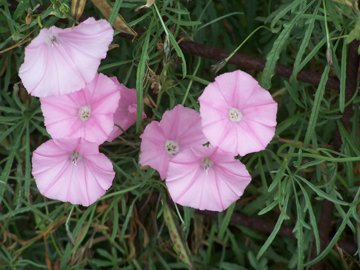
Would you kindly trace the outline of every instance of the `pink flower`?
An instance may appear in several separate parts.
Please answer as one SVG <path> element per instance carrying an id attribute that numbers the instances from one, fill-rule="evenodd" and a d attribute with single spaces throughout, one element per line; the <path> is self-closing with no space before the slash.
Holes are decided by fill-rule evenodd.
<path id="1" fill-rule="evenodd" d="M 46 197 L 74 204 L 80 204 L 84 206 L 88 206 L 93 203 L 104 194 L 111 185 L 115 175 L 111 161 L 103 154 L 99 153 L 98 146 L 85 140 L 81 139 L 67 140 L 69 139 L 60 139 L 58 140 L 50 140 L 44 143 L 33 152 L 32 163 L 32 173 L 34 177 L 40 193 Z"/>
<path id="2" fill-rule="evenodd" d="M 137 116 L 137 107 L 136 90 L 127 88 L 126 86 L 118 82 L 117 77 L 112 77 L 113 82 L 117 85 L 120 92 L 121 97 L 118 104 L 118 107 L 115 113 L 114 118 L 115 125 L 108 139 L 109 143 L 112 141 L 119 136 L 131 126 L 136 122 Z M 143 112 L 143 118 L 146 118 L 146 114 Z"/>
<path id="3" fill-rule="evenodd" d="M 188 206 L 202 210 L 223 211 L 231 204 L 242 196 L 245 189 L 252 179 L 245 166 L 239 161 L 235 159 L 233 155 L 218 148 L 200 146 L 188 148 L 180 153 L 170 161 L 166 183 L 169 192 L 174 202 L 184 206 Z"/>
<path id="4" fill-rule="evenodd" d="M 25 49 L 25 59 L 19 70 L 19 75 L 25 87 L 30 94 L 34 96 L 43 97 L 66 94 L 74 92 L 84 87 L 86 83 L 92 81 L 98 69 L 101 59 L 105 58 L 109 46 L 113 38 L 114 31 L 109 23 L 105 20 L 99 20 L 97 21 L 93 18 L 89 18 L 75 27 L 61 29 L 53 26 L 48 29 L 42 29 L 39 34 Z"/>
<path id="5" fill-rule="evenodd" d="M 213 146 L 216 146 L 226 151 L 243 156 L 249 153 L 264 150 L 274 135 L 276 123 L 277 104 L 270 95 L 268 91 L 264 90 L 253 77 L 246 73 L 241 71 L 228 72 L 216 77 L 215 82 L 208 85 L 199 99 L 200 105 L 200 113 L 202 121 L 203 132 Z"/>
<path id="6" fill-rule="evenodd" d="M 117 108 L 120 96 L 120 92 L 116 84 L 109 78 L 102 74 L 98 74 L 91 83 L 87 84 L 84 88 L 77 92 L 71 94 L 41 98 L 41 107 L 44 115 L 46 129 L 53 138 L 77 138 L 81 137 L 88 141 L 100 144 L 106 141 L 114 126 L 114 114 Z"/>
<path id="7" fill-rule="evenodd" d="M 181 105 L 178 105 L 171 110 L 164 113 L 161 122 L 153 121 L 145 128 L 144 132 L 141 136 L 142 142 L 141 141 L 140 164 L 143 166 L 148 165 L 158 171 L 162 179 L 166 178 L 169 161 L 181 151 L 191 146 L 200 145 L 207 142 L 201 131 L 200 117 L 198 113 L 192 109 L 186 108 Z"/>

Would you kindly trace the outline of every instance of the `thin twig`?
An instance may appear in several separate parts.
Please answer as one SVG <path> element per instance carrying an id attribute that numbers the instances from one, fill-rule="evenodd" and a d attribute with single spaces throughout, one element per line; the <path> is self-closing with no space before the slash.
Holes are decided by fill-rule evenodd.
<path id="1" fill-rule="evenodd" d="M 220 61 L 225 59 L 229 57 L 230 53 L 222 49 L 191 41 L 180 38 L 181 42 L 178 43 L 183 52 L 209 59 Z M 240 53 L 235 53 L 228 62 L 229 63 L 233 64 L 239 68 L 246 70 L 263 71 L 266 61 L 260 58 Z M 321 78 L 321 74 L 317 72 L 309 71 L 300 71 L 297 76 L 297 80 L 311 84 L 315 86 L 319 84 Z M 276 74 L 279 76 L 288 78 L 292 75 L 293 69 L 289 66 L 281 64 L 276 64 Z M 326 87 L 330 89 L 339 90 L 339 80 L 335 77 L 329 76 Z M 127 39 L 133 39 L 132 36 L 124 33 L 120 33 L 120 36 Z M 135 29 L 138 34 L 138 37 L 144 33 L 144 30 L 140 29 Z"/>
<path id="2" fill-rule="evenodd" d="M 195 55 L 210 59 L 219 60 L 225 59 L 230 54 L 226 51 L 221 49 L 190 41 L 182 41 L 179 45 L 181 49 L 185 52 Z M 229 63 L 233 64 L 239 68 L 247 70 L 262 71 L 265 65 L 265 60 L 260 58 L 247 55 L 239 53 L 236 53 L 229 61 Z M 316 86 L 319 84 L 321 78 L 321 74 L 317 72 L 309 71 L 302 71 L 298 73 L 297 80 L 304 82 L 309 83 Z M 287 65 L 277 64 L 276 69 L 276 74 L 279 76 L 288 78 L 292 75 L 293 69 Z M 333 77 L 329 77 L 327 84 L 327 88 L 334 89 L 339 89 L 339 82 L 337 78 Z"/>

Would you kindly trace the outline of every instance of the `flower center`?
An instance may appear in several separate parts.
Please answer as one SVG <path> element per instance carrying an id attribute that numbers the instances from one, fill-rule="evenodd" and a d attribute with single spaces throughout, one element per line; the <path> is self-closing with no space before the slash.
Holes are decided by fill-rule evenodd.
<path id="1" fill-rule="evenodd" d="M 204 170 L 208 170 L 209 169 L 213 166 L 213 162 L 210 158 L 206 157 L 202 159 L 201 162 L 201 166 Z"/>
<path id="2" fill-rule="evenodd" d="M 133 113 L 131 114 L 136 113 L 137 107 L 137 105 L 135 104 L 130 104 L 128 107 L 128 109 L 129 113 Z"/>
<path id="3" fill-rule="evenodd" d="M 180 150 L 179 146 L 176 142 L 171 140 L 167 140 L 165 143 L 165 149 L 168 154 L 172 156 L 176 155 L 179 151 Z"/>
<path id="4" fill-rule="evenodd" d="M 80 153 L 76 151 L 73 151 L 71 154 L 71 161 L 73 165 L 77 165 L 78 163 L 81 159 Z"/>
<path id="5" fill-rule="evenodd" d="M 90 118 L 91 114 L 91 108 L 89 106 L 85 105 L 86 106 L 82 106 L 79 110 L 79 116 L 82 121 L 86 121 Z"/>
<path id="6" fill-rule="evenodd" d="M 241 112 L 239 110 L 235 108 L 231 108 L 228 113 L 229 120 L 233 122 L 237 122 L 241 121 L 241 120 L 243 116 Z"/>

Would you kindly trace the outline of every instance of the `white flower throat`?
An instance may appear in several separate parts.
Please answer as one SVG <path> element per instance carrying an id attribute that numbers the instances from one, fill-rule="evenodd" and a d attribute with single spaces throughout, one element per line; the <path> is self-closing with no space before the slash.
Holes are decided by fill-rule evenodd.
<path id="1" fill-rule="evenodd" d="M 201 167 L 205 170 L 207 171 L 208 170 L 211 168 L 212 168 L 213 164 L 213 162 L 210 158 L 206 157 L 202 159 L 201 162 Z"/>
<path id="2" fill-rule="evenodd" d="M 91 116 L 91 108 L 89 106 L 85 105 L 86 106 L 82 106 L 79 110 L 79 118 L 83 121 L 88 121 Z"/>
<path id="3" fill-rule="evenodd" d="M 234 108 L 230 108 L 229 113 L 228 111 L 228 116 L 229 120 L 233 122 L 237 122 L 241 121 L 241 120 L 243 116 L 242 114 L 238 109 Z"/>
<path id="4" fill-rule="evenodd" d="M 175 143 L 177 142 L 171 140 L 167 140 L 165 143 L 165 149 L 168 154 L 172 156 L 176 155 L 179 152 L 180 148 L 178 144 L 179 143 Z"/>
<path id="5" fill-rule="evenodd" d="M 71 154 L 70 159 L 71 157 L 71 161 L 73 165 L 77 165 L 81 159 L 81 157 L 80 153 L 76 151 L 72 151 Z"/>

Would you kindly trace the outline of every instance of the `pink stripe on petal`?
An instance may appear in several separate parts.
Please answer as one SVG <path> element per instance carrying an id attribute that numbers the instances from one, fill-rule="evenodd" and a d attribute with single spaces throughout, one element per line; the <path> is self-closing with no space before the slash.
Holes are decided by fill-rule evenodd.
<path id="1" fill-rule="evenodd" d="M 199 146 L 186 149 L 173 158 L 169 164 L 168 175 L 166 182 L 169 192 L 174 202 L 178 203 L 184 206 L 188 206 L 202 210 L 221 211 L 225 210 L 228 206 L 239 198 L 250 181 L 251 177 L 248 173 L 245 166 L 235 159 L 232 154 L 212 147 Z M 195 161 L 191 163 L 183 164 L 186 159 Z"/>
<path id="2" fill-rule="evenodd" d="M 87 206 L 95 202 L 99 197 L 103 195 L 110 186 L 115 176 L 111 161 L 98 151 L 98 146 L 82 139 L 71 140 L 67 139 L 50 140 L 41 145 L 34 151 L 32 159 L 33 174 L 36 183 L 41 193 L 46 197 L 76 204 Z M 66 155 L 63 154 L 64 148 L 66 149 Z M 52 157 L 48 159 L 47 154 Z"/>
<path id="3" fill-rule="evenodd" d="M 67 94 L 77 91 L 83 87 L 94 78 L 100 62 L 105 56 L 113 37 L 113 30 L 110 24 L 104 20 L 87 20 L 77 26 L 65 29 L 61 29 L 53 26 L 48 29 L 42 29 L 40 32 L 25 49 L 25 59 L 19 70 L 19 75 L 25 87 L 30 94 L 40 97 L 44 97 Z"/>
<path id="4" fill-rule="evenodd" d="M 225 73 L 215 78 L 215 82 L 209 84 L 199 98 L 201 119 L 204 134 L 212 145 L 220 148 L 225 151 L 235 154 L 245 155 L 252 152 L 264 150 L 274 134 L 275 128 L 271 129 L 265 127 L 276 127 L 276 122 L 277 104 L 272 98 L 269 92 L 260 87 L 257 81 L 248 74 L 241 71 L 235 71 L 233 72 Z M 259 125 L 264 126 L 265 133 L 259 132 L 262 130 Z M 219 91 L 221 92 L 222 98 L 217 97 Z M 253 125 L 247 126 L 248 123 L 254 123 Z M 273 132 L 272 137 L 268 132 Z"/>
<path id="5" fill-rule="evenodd" d="M 203 190 L 198 186 L 202 183 L 200 176 L 201 172 L 198 168 L 193 168 L 193 170 L 188 170 L 188 172 L 181 176 L 183 180 L 182 183 L 178 182 L 174 187 L 174 180 L 166 180 L 169 184 L 167 185 L 172 198 L 174 202 L 182 204 L 185 206 L 190 206 L 193 201 L 198 197 L 200 198 L 199 194 L 199 190 Z M 184 196 L 186 196 L 186 201 L 190 196 L 190 202 L 184 202 Z M 179 177 L 174 179 L 179 181 Z M 194 187 L 195 184 L 195 189 Z"/>
<path id="6" fill-rule="evenodd" d="M 70 94 L 54 97 L 41 98 L 41 105 L 45 120 L 45 125 L 50 135 L 54 138 L 83 138 L 91 142 L 95 142 L 100 144 L 107 140 L 114 127 L 114 115 L 116 111 L 120 97 L 120 91 L 110 78 L 102 74 L 98 74 L 91 83 L 87 84 L 84 88 L 77 92 Z M 72 106 L 66 107 L 67 102 Z M 74 117 L 68 117 L 72 115 Z"/>
<path id="7" fill-rule="evenodd" d="M 140 162 L 141 165 L 148 165 L 158 171 L 162 179 L 166 178 L 169 163 L 172 158 L 185 149 L 195 145 L 202 145 L 207 141 L 202 132 L 200 123 L 201 123 L 200 115 L 195 111 L 191 109 L 183 107 L 182 105 L 177 105 L 172 110 L 165 112 L 161 121 L 160 122 L 154 121 L 147 126 L 141 136 L 142 142 L 141 141 Z"/>

